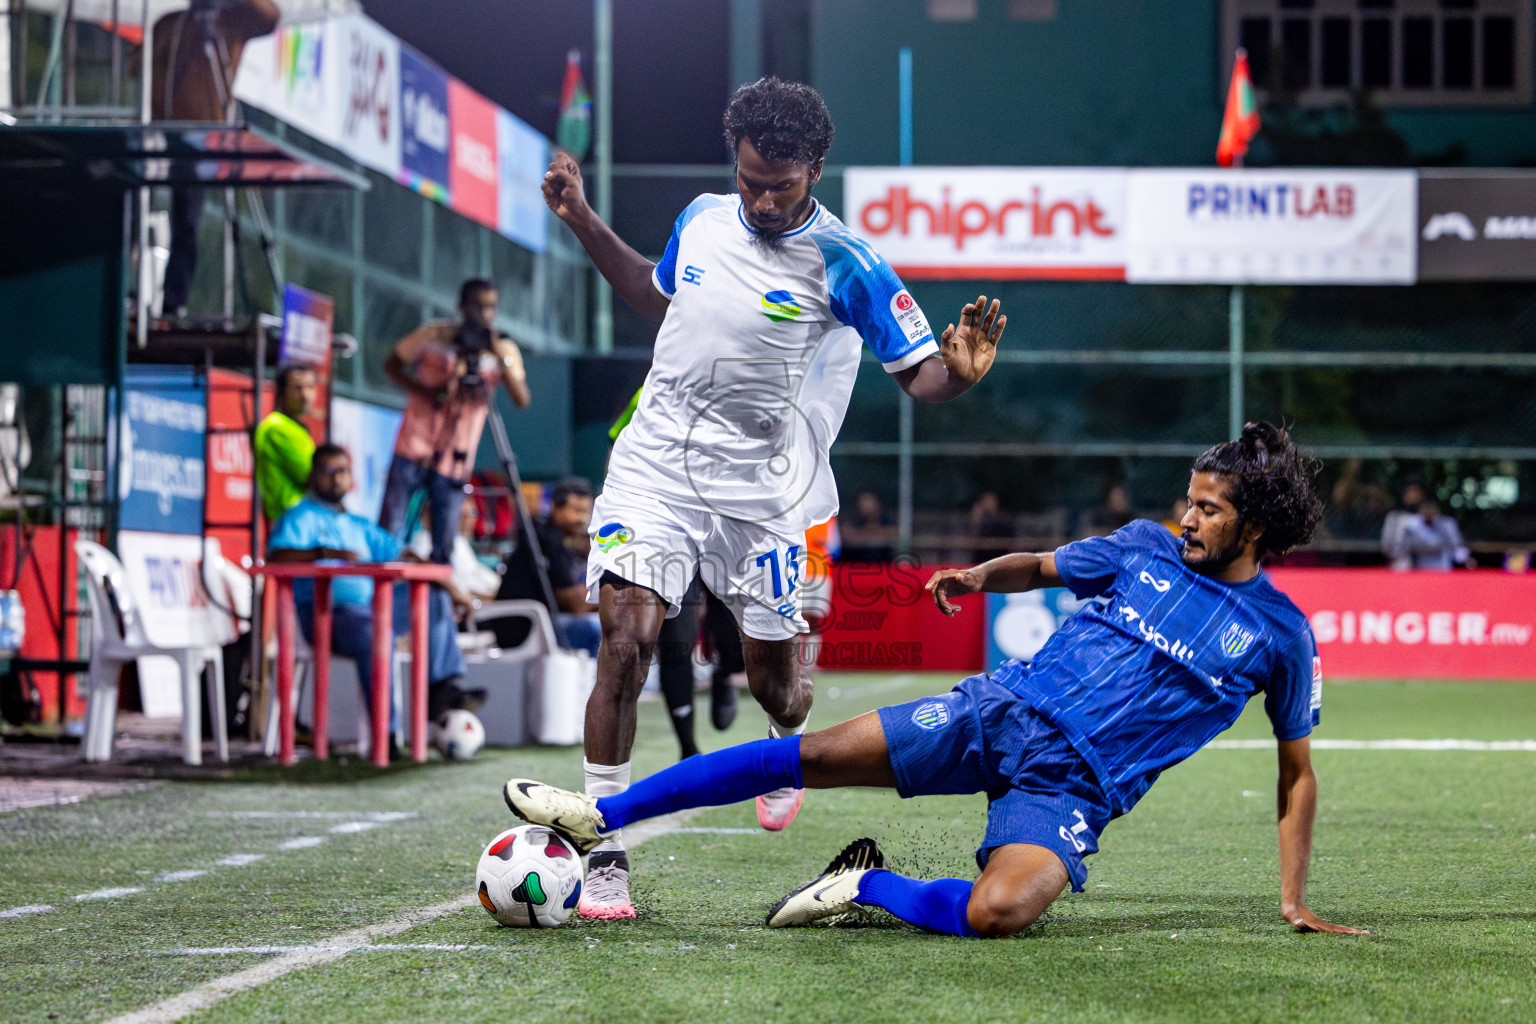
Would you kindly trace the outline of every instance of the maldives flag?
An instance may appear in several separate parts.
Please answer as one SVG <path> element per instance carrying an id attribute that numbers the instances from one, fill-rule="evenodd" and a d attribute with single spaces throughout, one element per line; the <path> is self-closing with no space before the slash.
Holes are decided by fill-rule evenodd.
<path id="1" fill-rule="evenodd" d="M 583 81 L 579 50 L 570 50 L 568 54 L 560 101 L 560 111 L 557 129 L 557 145 L 568 152 L 579 162 L 585 158 L 591 141 L 591 98 Z"/>
<path id="2" fill-rule="evenodd" d="M 1216 155 L 1219 166 L 1229 167 L 1239 163 L 1247 151 L 1249 142 L 1258 132 L 1261 126 L 1261 118 L 1256 108 L 1246 51 L 1239 48 L 1236 53 Z"/>

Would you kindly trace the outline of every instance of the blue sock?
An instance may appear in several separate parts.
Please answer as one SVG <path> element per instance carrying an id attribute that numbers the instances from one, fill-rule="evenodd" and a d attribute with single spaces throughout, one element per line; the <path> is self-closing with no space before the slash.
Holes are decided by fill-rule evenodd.
<path id="1" fill-rule="evenodd" d="M 858 903 L 882 908 L 904 921 L 934 932 L 972 938 L 980 937 L 969 925 L 966 910 L 974 882 L 951 878 L 925 882 L 898 875 L 886 870 L 873 870 L 861 879 Z"/>
<path id="2" fill-rule="evenodd" d="M 621 794 L 599 798 L 597 806 L 609 831 L 656 816 L 693 807 L 726 805 L 784 788 L 803 788 L 800 764 L 800 735 L 775 739 L 760 740 L 687 759 L 635 783 Z"/>

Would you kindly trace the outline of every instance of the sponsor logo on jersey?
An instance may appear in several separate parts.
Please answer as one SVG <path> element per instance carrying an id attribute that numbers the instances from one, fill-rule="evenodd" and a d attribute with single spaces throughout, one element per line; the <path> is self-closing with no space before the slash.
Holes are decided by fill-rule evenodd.
<path id="1" fill-rule="evenodd" d="M 1224 653 L 1230 658 L 1240 657 L 1250 649 L 1255 639 L 1255 634 L 1236 623 L 1231 623 L 1223 635 L 1221 642 L 1221 647 Z"/>
<path id="2" fill-rule="evenodd" d="M 1150 585 L 1159 593 L 1166 593 L 1171 587 L 1171 582 L 1166 580 L 1157 579 L 1151 575 L 1148 571 L 1142 570 L 1139 575 L 1140 582 Z"/>
<path id="3" fill-rule="evenodd" d="M 1129 624 L 1134 624 L 1142 637 L 1160 651 L 1164 652 L 1186 665 L 1214 689 L 1220 690 L 1225 682 L 1224 677 L 1212 676 L 1202 671 L 1192 664 L 1193 648 L 1183 640 L 1175 638 L 1171 639 L 1146 621 L 1138 611 L 1127 604 L 1123 604 L 1113 610 Z"/>
<path id="4" fill-rule="evenodd" d="M 784 290 L 776 290 L 766 293 L 760 300 L 764 315 L 776 323 L 791 321 L 797 319 L 802 312 L 791 293 Z"/>
<path id="5" fill-rule="evenodd" d="M 682 276 L 683 281 L 690 284 L 701 285 L 705 270 L 696 266 L 689 265 L 684 268 Z"/>
<path id="6" fill-rule="evenodd" d="M 633 532 L 619 522 L 611 522 L 600 527 L 597 532 L 597 543 L 602 552 L 607 553 L 616 547 L 633 539 Z"/>
<path id="7" fill-rule="evenodd" d="M 944 703 L 937 701 L 930 701 L 919 705 L 912 715 L 912 722 L 925 730 L 932 731 L 937 730 L 946 724 L 949 719 L 948 709 Z"/>
<path id="8" fill-rule="evenodd" d="M 903 334 L 909 342 L 918 342 L 933 333 L 922 311 L 908 291 L 902 290 L 895 294 L 890 301 L 890 312 Z"/>
<path id="9" fill-rule="evenodd" d="M 1323 680 L 1320 656 L 1314 656 L 1313 661 L 1312 686 L 1311 691 L 1310 710 L 1314 712 L 1320 711 L 1322 695 L 1322 684 Z"/>

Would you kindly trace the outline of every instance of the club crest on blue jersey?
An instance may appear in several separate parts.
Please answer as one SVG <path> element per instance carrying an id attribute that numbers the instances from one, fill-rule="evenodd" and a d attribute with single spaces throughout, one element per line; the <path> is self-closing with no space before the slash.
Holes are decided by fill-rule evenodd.
<path id="1" fill-rule="evenodd" d="M 1232 623 L 1228 627 L 1221 640 L 1221 647 L 1224 653 L 1230 658 L 1236 658 L 1246 653 L 1251 647 L 1255 639 L 1255 634 L 1236 623 Z"/>
<path id="2" fill-rule="evenodd" d="M 912 715 L 913 723 L 926 730 L 933 731 L 945 725 L 949 719 L 948 707 L 943 703 L 938 701 L 930 701 L 919 705 Z"/>
<path id="3" fill-rule="evenodd" d="M 796 320 L 803 311 L 790 292 L 783 290 L 769 291 L 761 297 L 762 312 L 771 320 L 778 323 Z"/>
<path id="4" fill-rule="evenodd" d="M 598 530 L 596 535 L 597 543 L 602 552 L 607 553 L 616 547 L 633 539 L 633 532 L 619 522 L 612 522 L 603 525 Z"/>

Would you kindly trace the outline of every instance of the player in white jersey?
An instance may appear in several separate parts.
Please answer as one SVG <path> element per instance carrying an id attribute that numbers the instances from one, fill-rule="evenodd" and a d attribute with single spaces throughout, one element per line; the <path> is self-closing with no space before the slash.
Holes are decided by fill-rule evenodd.
<path id="1" fill-rule="evenodd" d="M 743 633 L 750 691 L 769 716 L 772 737 L 800 733 L 812 703 L 812 686 L 801 667 L 799 636 L 808 629 L 798 606 L 806 529 L 836 513 L 837 497 L 828 457 L 857 376 L 861 339 L 908 394 L 927 403 L 949 401 L 973 386 L 990 368 L 1007 319 L 982 296 L 936 339 L 920 309 L 886 262 L 811 196 L 834 132 L 829 114 L 814 89 L 769 78 L 738 89 L 725 114 L 726 141 L 735 159 L 738 195 L 701 195 L 680 215 L 661 261 L 654 265 L 621 240 L 586 204 L 578 165 L 562 152 L 551 165 L 542 187 L 547 204 L 571 228 L 614 290 L 643 316 L 661 323 L 652 365 L 632 420 L 617 439 L 593 518 L 587 587 L 603 621 L 597 683 L 585 713 L 586 791 L 597 796 L 621 793 L 629 782 L 637 702 L 662 620 L 674 614 L 695 573 L 733 610 Z M 621 835 L 592 851 L 580 912 L 585 918 L 635 917 Z M 788 789 L 757 798 L 759 822 L 771 831 L 785 828 L 800 806 L 804 791 Z"/>

